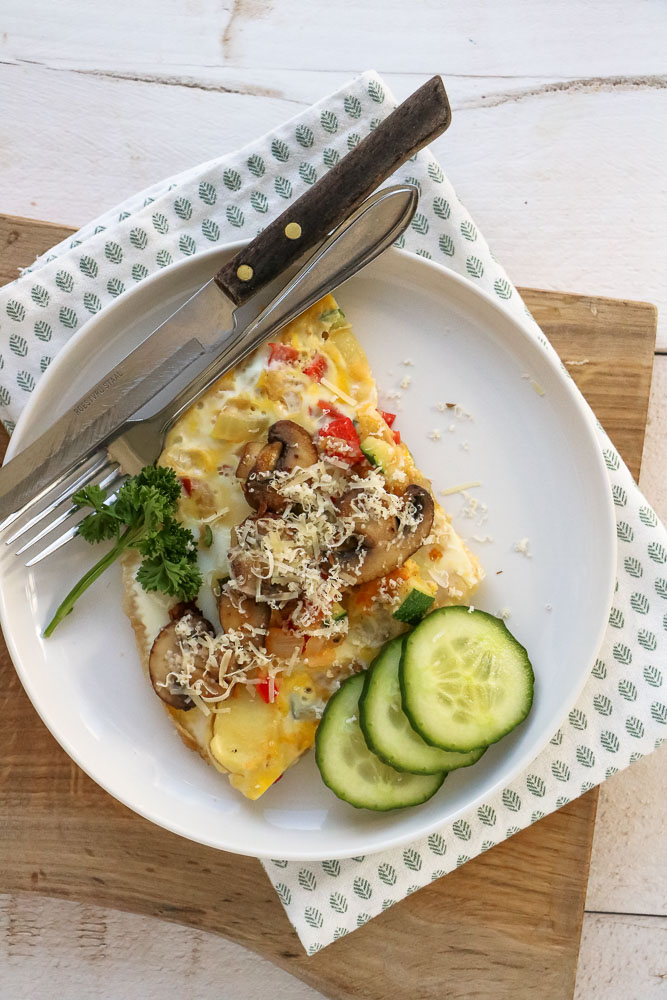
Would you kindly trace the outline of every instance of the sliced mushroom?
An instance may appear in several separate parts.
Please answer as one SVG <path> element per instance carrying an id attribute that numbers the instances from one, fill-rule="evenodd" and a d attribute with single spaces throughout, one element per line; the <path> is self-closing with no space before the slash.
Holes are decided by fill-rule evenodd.
<path id="1" fill-rule="evenodd" d="M 195 621 L 200 618 L 204 622 L 211 628 L 210 624 L 201 614 L 198 607 L 193 601 L 187 602 L 180 602 L 173 606 L 169 611 L 169 617 L 172 622 L 180 619 L 191 613 Z"/>
<path id="2" fill-rule="evenodd" d="M 218 602 L 218 607 L 220 622 L 225 632 L 238 631 L 252 639 L 256 645 L 265 646 L 265 635 L 257 634 L 252 630 L 267 630 L 270 622 L 271 610 L 267 604 L 260 604 L 251 597 L 246 595 L 238 597 L 237 604 L 233 602 L 228 592 L 223 589 Z"/>
<path id="3" fill-rule="evenodd" d="M 262 447 L 257 456 L 250 474 L 252 476 L 267 476 L 279 467 L 279 461 L 282 451 L 282 445 L 278 442 L 273 442 Z"/>
<path id="4" fill-rule="evenodd" d="M 247 443 L 242 451 L 236 473 L 237 478 L 244 480 L 247 478 L 254 465 L 257 458 L 263 447 L 260 441 L 256 441 Z"/>
<path id="5" fill-rule="evenodd" d="M 281 420 L 274 423 L 268 430 L 267 439 L 269 443 L 279 443 L 283 446 L 277 468 L 284 470 L 291 470 L 297 468 L 308 468 L 317 462 L 318 454 L 310 436 L 304 428 L 291 420 Z"/>
<path id="6" fill-rule="evenodd" d="M 278 494 L 271 483 L 271 474 L 277 469 L 279 460 L 282 450 L 282 446 L 279 442 L 263 445 L 256 458 L 256 459 L 243 485 L 243 490 L 248 504 L 262 515 L 268 510 L 273 511 L 280 511 L 287 505 L 287 501 Z"/>
<path id="7" fill-rule="evenodd" d="M 235 588 L 251 598 L 255 598 L 257 591 L 257 584 L 261 579 L 261 589 L 264 597 L 269 598 L 284 592 L 284 587 L 270 583 L 267 577 L 269 569 L 269 563 L 261 557 L 260 553 L 239 548 L 238 543 L 237 529 L 233 528 L 231 534 L 231 544 L 229 556 L 230 569 Z M 255 523 L 258 534 L 265 534 L 270 528 L 273 521 L 278 520 L 270 515 L 259 518 L 251 515 L 238 527 L 240 528 L 247 522 Z"/>
<path id="8" fill-rule="evenodd" d="M 277 492 L 271 482 L 271 473 L 275 471 L 290 471 L 296 468 L 306 468 L 314 464 L 318 458 L 317 451 L 310 437 L 304 428 L 290 420 L 281 420 L 273 424 L 269 429 L 267 436 L 268 443 L 256 453 L 254 464 L 247 475 L 244 490 L 248 503 L 261 514 L 267 511 L 281 512 L 289 502 Z M 249 461 L 253 453 L 248 451 L 247 445 L 241 457 L 240 469 Z"/>
<path id="9" fill-rule="evenodd" d="M 369 521 L 359 518 L 353 507 L 353 495 L 345 495 L 340 504 L 340 515 L 355 517 L 355 530 L 349 546 L 336 552 L 333 557 L 336 563 L 353 578 L 355 584 L 365 583 L 386 575 L 403 564 L 424 542 L 431 530 L 434 514 L 433 499 L 427 490 L 415 484 L 411 484 L 404 493 L 404 499 L 415 507 L 420 522 L 410 530 L 399 533 L 398 520 L 394 517 Z"/>
<path id="10" fill-rule="evenodd" d="M 215 634 L 210 622 L 199 613 L 196 606 L 179 604 L 170 613 L 172 620 L 160 630 L 153 643 L 149 658 L 149 671 L 152 684 L 158 697 L 171 707 L 187 711 L 194 707 L 194 703 L 185 690 L 180 691 L 167 679 L 170 673 L 178 670 L 182 657 L 180 642 L 183 636 L 178 634 L 177 627 L 184 622 L 188 625 L 189 635 Z M 195 657 L 195 666 L 192 676 L 194 680 L 201 679 L 211 695 L 223 693 L 216 678 L 206 671 L 206 657 L 203 652 Z"/>

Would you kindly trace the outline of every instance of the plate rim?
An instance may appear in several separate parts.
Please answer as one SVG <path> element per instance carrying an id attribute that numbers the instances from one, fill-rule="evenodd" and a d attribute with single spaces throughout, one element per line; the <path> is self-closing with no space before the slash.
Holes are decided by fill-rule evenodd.
<path id="1" fill-rule="evenodd" d="M 40 380 L 19 418 L 11 438 L 4 461 L 14 457 L 22 438 L 30 435 L 26 428 L 33 420 L 33 410 L 39 410 L 39 398 L 45 388 L 58 381 L 71 355 L 96 327 L 113 321 L 115 314 L 125 307 L 134 292 L 145 291 L 194 266 L 194 262 L 201 263 L 238 252 L 249 241 L 235 241 L 206 249 L 153 274 L 87 321 L 60 350 Z M 0 582 L 0 620 L 13 666 L 33 707 L 48 730 L 77 766 L 110 795 L 137 814 L 158 826 L 191 841 L 222 851 L 269 860 L 276 854 L 270 850 L 254 850 L 250 855 L 238 845 L 224 842 L 224 836 L 215 840 L 186 831 L 175 821 L 160 817 L 141 807 L 100 780 L 72 748 L 66 734 L 47 719 L 45 707 L 39 703 L 39 696 L 23 667 L 22 658 L 8 622 L 4 588 Z M 525 769 L 543 750 L 554 733 L 548 732 L 520 755 L 508 771 L 488 788 L 474 796 L 445 819 L 426 821 L 415 830 L 392 836 L 386 833 L 380 845 L 360 850 L 369 855 L 405 846 L 460 818 L 494 795 Z M 415 253 L 392 247 L 381 256 L 390 255 L 433 272 L 435 277 L 445 278 L 473 297 L 480 299 L 503 319 L 510 322 L 534 350 L 542 348 L 527 324 L 504 308 L 491 294 L 445 266 Z M 559 725 L 577 701 L 589 677 L 595 650 L 599 649 L 606 630 L 609 610 L 613 601 L 617 548 L 614 508 L 610 489 L 600 490 L 600 500 L 604 494 L 604 510 L 599 513 L 608 523 L 609 546 L 606 609 L 595 632 L 595 643 L 591 637 L 591 666 L 583 671 L 560 717 Z M 596 429 L 595 416 L 575 383 L 563 368 L 557 352 L 544 348 L 544 354 L 555 376 L 577 410 L 595 458 L 595 473 L 607 486 L 609 481 Z M 287 851 L 280 847 L 280 855 L 287 860 L 316 861 L 351 858 L 350 849 L 322 853 L 322 849 Z"/>

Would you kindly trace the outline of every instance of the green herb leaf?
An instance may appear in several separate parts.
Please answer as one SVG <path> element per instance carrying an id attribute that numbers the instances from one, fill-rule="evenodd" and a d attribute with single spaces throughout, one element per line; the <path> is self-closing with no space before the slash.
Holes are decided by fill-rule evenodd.
<path id="1" fill-rule="evenodd" d="M 171 596 L 177 596 L 184 600 L 193 600 L 197 595 L 202 583 L 201 575 L 197 564 L 181 561 L 171 561 L 165 558 L 144 559 L 137 573 L 137 580 L 145 591 L 161 591 Z"/>
<path id="2" fill-rule="evenodd" d="M 66 596 L 44 633 L 47 637 L 71 611 L 78 598 L 126 549 L 135 548 L 144 557 L 136 578 L 145 590 L 158 590 L 185 600 L 192 600 L 198 593 L 202 581 L 196 558 L 196 546 L 193 534 L 174 518 L 182 487 L 172 468 L 149 466 L 123 484 L 113 500 L 108 498 L 105 490 L 94 484 L 78 491 L 74 496 L 74 502 L 78 508 L 91 507 L 91 512 L 80 523 L 78 532 L 90 544 L 115 538 L 116 544 L 82 578 Z"/>

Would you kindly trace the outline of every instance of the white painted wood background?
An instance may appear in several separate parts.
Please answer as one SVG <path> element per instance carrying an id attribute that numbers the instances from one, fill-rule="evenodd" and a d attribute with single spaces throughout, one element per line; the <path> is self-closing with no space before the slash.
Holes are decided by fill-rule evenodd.
<path id="1" fill-rule="evenodd" d="M 453 125 L 434 149 L 468 209 L 517 284 L 653 301 L 662 310 L 642 486 L 664 519 L 667 514 L 667 4 L 663 0 L 315 0 L 0 0 L 0 211 L 78 225 L 155 180 L 239 146 L 283 121 L 365 68 L 377 68 L 400 99 L 435 72 L 444 77 L 454 112 Z M 181 998 L 184 966 L 188 969 L 188 994 L 200 1000 L 305 1000 L 319 995 L 251 954 L 210 935 L 100 908 L 32 897 L 0 897 L 0 1000 L 32 1000 L 45 994 L 68 1000 Z M 603 785 L 584 928 L 576 1000 L 651 1000 L 667 996 L 667 757 L 664 749 Z"/>

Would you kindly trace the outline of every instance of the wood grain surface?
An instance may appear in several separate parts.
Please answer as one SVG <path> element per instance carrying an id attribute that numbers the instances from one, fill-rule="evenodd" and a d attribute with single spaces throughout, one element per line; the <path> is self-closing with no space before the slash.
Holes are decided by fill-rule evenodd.
<path id="1" fill-rule="evenodd" d="M 370 1000 L 409 996 L 422 1000 L 524 1000 L 538 995 L 544 1000 L 565 1000 L 573 991 L 597 797 L 595 790 L 424 889 L 310 959 L 306 957 L 259 862 L 194 845 L 141 819 L 111 798 L 73 764 L 42 725 L 23 692 L 4 647 L 0 651 L 0 830 L 0 892 L 32 891 L 144 913 L 222 934 L 265 956 L 330 997 Z M 656 321 L 655 309 L 648 304 L 521 289 L 524 298 L 637 477 L 639 471 L 652 366 Z M 0 281 L 7 281 L 71 229 L 0 216 Z"/>

